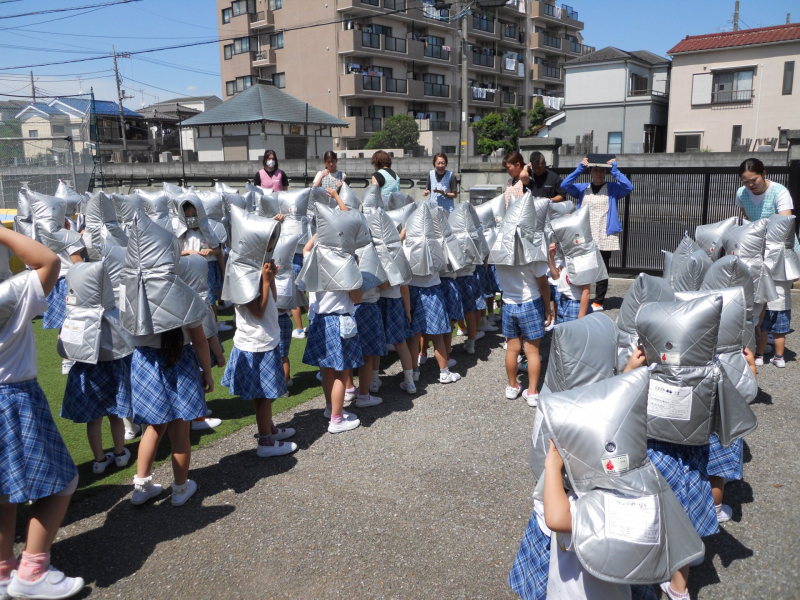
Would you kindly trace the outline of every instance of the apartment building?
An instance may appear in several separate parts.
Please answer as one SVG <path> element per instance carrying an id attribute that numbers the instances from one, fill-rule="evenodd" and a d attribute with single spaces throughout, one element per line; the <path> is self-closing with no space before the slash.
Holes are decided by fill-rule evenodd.
<path id="1" fill-rule="evenodd" d="M 415 117 L 421 131 L 420 144 L 431 154 L 438 152 L 456 153 L 461 118 L 460 23 L 448 10 L 434 8 L 433 0 L 330 0 L 327 4 L 302 0 L 217 0 L 222 80 L 225 100 L 264 79 L 312 106 L 349 122 L 334 140 L 336 150 L 362 149 L 373 132 L 379 131 L 385 118 L 402 113 Z M 514 106 L 526 111 L 532 106 L 531 96 L 564 97 L 560 64 L 585 52 L 580 32 L 583 26 L 571 8 L 548 1 L 510 0 L 504 6 L 488 11 L 474 9 L 465 17 L 467 26 L 468 102 L 465 112 L 470 120 Z"/>
<path id="2" fill-rule="evenodd" d="M 788 130 L 800 128 L 800 84 L 796 72 L 800 59 L 800 22 L 783 25 L 686 37 L 668 52 L 672 59 L 672 68 L 667 142 L 669 152 L 708 152 L 788 150 Z"/>

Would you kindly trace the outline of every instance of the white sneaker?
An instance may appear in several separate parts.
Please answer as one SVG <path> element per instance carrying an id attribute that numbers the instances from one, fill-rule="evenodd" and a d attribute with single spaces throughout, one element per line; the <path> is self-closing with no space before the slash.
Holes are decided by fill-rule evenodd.
<path id="1" fill-rule="evenodd" d="M 386 344 L 387 353 L 388 352 L 394 352 L 396 351 L 395 346 L 394 344 Z"/>
<path id="2" fill-rule="evenodd" d="M 777 367 L 781 368 L 785 368 L 785 360 L 783 357 L 779 357 L 773 356 L 770 360 L 769 362 Z"/>
<path id="3" fill-rule="evenodd" d="M 81 577 L 73 578 L 67 577 L 51 565 L 46 573 L 36 581 L 32 582 L 25 581 L 13 574 L 8 585 L 7 591 L 8 597 L 17 598 L 44 599 L 59 599 L 71 597 L 79 592 L 84 586 L 84 581 Z"/>
<path id="4" fill-rule="evenodd" d="M 486 322 L 483 323 L 478 325 L 478 329 L 479 331 L 488 332 L 497 332 L 499 329 L 496 325 Z"/>
<path id="5" fill-rule="evenodd" d="M 273 439 L 275 442 L 272 446 L 266 445 L 258 444 L 257 449 L 257 457 L 264 458 L 289 454 L 297 450 L 297 445 L 293 442 L 277 441 L 275 436 L 273 434 Z"/>
<path id="6" fill-rule="evenodd" d="M 140 505 L 159 495 L 163 490 L 162 485 L 152 483 L 152 476 L 145 478 L 139 478 L 134 476 L 133 480 L 135 488 L 131 500 L 131 504 L 136 505 Z"/>
<path id="7" fill-rule="evenodd" d="M 529 394 L 527 388 L 522 394 L 527 403 L 531 407 L 537 407 L 538 403 L 539 393 L 533 394 Z"/>
<path id="8" fill-rule="evenodd" d="M 604 311 L 604 309 L 603 305 L 596 303 L 592 303 L 591 306 L 593 312 L 600 312 Z"/>
<path id="9" fill-rule="evenodd" d="M 661 589 L 669 600 L 684 600 L 685 598 L 689 598 L 688 593 L 683 594 L 679 594 L 672 589 L 669 581 L 660 584 Z"/>
<path id="10" fill-rule="evenodd" d="M 141 426 L 131 422 L 132 428 L 126 427 L 125 432 L 125 440 L 132 440 L 139 436 L 142 430 Z"/>
<path id="11" fill-rule="evenodd" d="M 457 382 L 461 378 L 460 374 L 451 372 L 449 373 L 440 373 L 439 379 L 439 383 L 444 384 L 452 383 Z"/>
<path id="12" fill-rule="evenodd" d="M 114 453 L 106 453 L 103 461 L 99 462 L 95 461 L 93 464 L 93 473 L 98 474 L 103 474 L 106 468 L 114 462 Z"/>
<path id="13" fill-rule="evenodd" d="M 418 382 L 420 378 L 420 373 L 419 369 L 414 369 L 413 372 L 413 380 L 414 382 Z"/>
<path id="14" fill-rule="evenodd" d="M 506 386 L 505 393 L 505 397 L 510 400 L 513 400 L 519 397 L 520 393 L 522 392 L 521 387 Z"/>
<path id="15" fill-rule="evenodd" d="M 475 337 L 475 341 L 479 340 L 485 337 L 486 333 L 482 331 L 478 331 L 480 332 L 477 332 Z"/>
<path id="16" fill-rule="evenodd" d="M 295 435 L 296 431 L 294 428 L 276 428 L 277 431 L 274 433 L 272 433 L 273 440 L 278 441 L 284 440 L 289 438 Z"/>
<path id="17" fill-rule="evenodd" d="M 185 484 L 178 486 L 174 482 L 171 484 L 172 490 L 172 495 L 171 502 L 173 506 L 178 507 L 184 505 L 194 494 L 197 490 L 197 483 L 188 478 Z"/>
<path id="18" fill-rule="evenodd" d="M 350 413 L 343 409 L 342 412 L 342 417 L 346 420 L 351 420 L 357 417 L 352 413 Z M 326 408 L 323 414 L 325 419 L 330 420 L 332 414 L 332 410 L 330 406 L 326 406 Z"/>
<path id="19" fill-rule="evenodd" d="M 408 382 L 404 381 L 400 383 L 400 388 L 407 392 L 409 394 L 415 394 L 417 390 L 416 391 L 416 387 L 413 382 Z"/>
<path id="20" fill-rule="evenodd" d="M 377 393 L 381 387 L 382 383 L 380 379 L 376 380 L 374 380 L 370 382 L 370 384 L 369 389 L 370 393 Z"/>
<path id="21" fill-rule="evenodd" d="M 456 331 L 456 335 L 462 337 L 466 335 L 466 332 L 460 329 L 460 327 L 457 327 Z"/>
<path id="22" fill-rule="evenodd" d="M 356 407 L 361 408 L 374 406 L 378 405 L 382 403 L 382 398 L 369 394 L 366 398 L 357 398 L 355 403 Z"/>
<path id="23" fill-rule="evenodd" d="M 487 322 L 492 324 L 496 323 L 499 319 L 499 315 L 495 313 L 490 313 L 487 318 Z"/>
<path id="24" fill-rule="evenodd" d="M 457 362 L 455 359 L 449 358 L 447 362 L 447 367 L 450 368 L 454 367 L 457 363 Z"/>
<path id="25" fill-rule="evenodd" d="M 130 459 L 131 455 L 130 451 L 125 447 L 121 456 L 114 455 L 114 460 L 117 467 L 121 468 L 127 466 Z"/>
<path id="26" fill-rule="evenodd" d="M 344 401 L 346 402 L 350 402 L 356 399 L 358 395 L 357 390 L 357 388 L 352 388 L 352 390 L 345 390 Z"/>
<path id="27" fill-rule="evenodd" d="M 227 331 L 231 331 L 233 328 L 230 324 L 224 321 L 218 321 L 218 331 L 223 332 Z"/>
<path id="28" fill-rule="evenodd" d="M 503 350 L 507 350 L 507 340 L 504 340 L 503 345 L 502 343 L 502 348 Z"/>
<path id="29" fill-rule="evenodd" d="M 330 422 L 328 426 L 328 432 L 333 434 L 347 431 L 352 430 L 360 426 L 360 420 L 356 419 L 350 420 L 344 419 L 338 423 Z"/>
<path id="30" fill-rule="evenodd" d="M 545 329 L 546 332 L 552 331 L 555 327 L 556 326 L 556 322 L 555 321 L 551 321 L 550 325 L 546 326 Z"/>
<path id="31" fill-rule="evenodd" d="M 764 365 L 764 361 L 763 356 L 756 356 L 754 360 L 756 366 L 762 366 Z"/>
<path id="32" fill-rule="evenodd" d="M 72 367 L 75 363 L 75 361 L 67 359 L 63 359 L 62 362 L 62 375 L 68 375 Z"/>
<path id="33" fill-rule="evenodd" d="M 194 431 L 202 431 L 212 429 L 222 424 L 222 420 L 218 418 L 207 418 L 202 421 L 192 421 L 191 428 Z"/>
<path id="34" fill-rule="evenodd" d="M 730 521 L 732 517 L 732 510 L 730 506 L 723 504 L 715 505 L 715 506 L 718 523 L 724 523 Z"/>
<path id="35" fill-rule="evenodd" d="M 467 340 L 465 344 L 464 345 L 464 350 L 467 354 L 472 355 L 476 354 L 475 353 L 475 345 L 474 340 Z"/>
<path id="36" fill-rule="evenodd" d="M 427 353 L 425 354 L 420 354 L 418 360 L 418 365 L 425 365 L 428 359 Z"/>
<path id="37" fill-rule="evenodd" d="M 297 339 L 302 339 L 306 338 L 306 333 L 305 329 L 294 329 L 292 332 L 292 338 Z"/>

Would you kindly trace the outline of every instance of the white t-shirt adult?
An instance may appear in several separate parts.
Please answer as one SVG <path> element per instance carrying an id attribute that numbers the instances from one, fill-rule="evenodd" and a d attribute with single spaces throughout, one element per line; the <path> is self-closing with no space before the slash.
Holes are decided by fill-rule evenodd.
<path id="1" fill-rule="evenodd" d="M 776 199 L 776 212 L 779 212 L 793 209 L 793 202 L 790 194 L 787 189 L 783 189 L 778 195 Z M 749 189 L 745 187 L 745 191 L 748 195 L 751 202 L 755 205 L 760 205 L 763 201 L 769 188 L 765 190 L 764 194 L 756 195 Z M 735 205 L 741 208 L 741 203 L 738 197 L 735 200 Z"/>
<path id="2" fill-rule="evenodd" d="M 269 352 L 279 345 L 280 333 L 280 328 L 278 320 L 278 311 L 276 302 L 274 298 L 269 298 L 263 314 L 261 318 L 256 318 L 246 305 L 235 305 L 236 327 L 236 332 L 233 339 L 234 346 L 241 351 L 252 352 Z"/>
<path id="3" fill-rule="evenodd" d="M 422 288 L 428 288 L 433 287 L 441 283 L 441 279 L 439 273 L 427 276 L 413 275 L 409 284 L 410 286 Z"/>
<path id="4" fill-rule="evenodd" d="M 399 284 L 398 286 L 389 286 L 384 290 L 380 290 L 380 297 L 385 298 L 400 298 L 402 297 Z"/>
<path id="5" fill-rule="evenodd" d="M 541 297 L 539 287 L 538 278 L 546 275 L 549 266 L 544 262 L 535 262 L 522 266 L 495 265 L 499 283 L 503 291 L 503 301 L 512 304 L 522 304 L 531 302 Z"/>
<path id="6" fill-rule="evenodd" d="M 332 292 L 309 292 L 309 313 L 314 315 L 323 314 L 353 314 L 355 306 L 350 296 L 350 293 L 345 291 L 336 291 Z"/>
<path id="7" fill-rule="evenodd" d="M 203 249 L 210 249 L 202 233 L 198 229 L 197 231 L 189 229 L 181 238 L 181 250 L 193 250 L 198 252 Z M 215 255 L 202 256 L 209 262 L 218 260 Z"/>
<path id="8" fill-rule="evenodd" d="M 775 282 L 778 296 L 776 300 L 767 303 L 767 309 L 773 311 L 784 311 L 791 310 L 792 306 L 791 290 L 792 288 L 793 282 Z"/>
<path id="9" fill-rule="evenodd" d="M 38 274 L 34 271 L 27 271 L 22 276 L 27 277 L 26 285 L 16 310 L 0 331 L 0 384 L 5 384 L 26 381 L 36 378 L 38 373 L 37 352 L 31 320 L 36 316 L 43 313 L 47 308 L 47 301 Z"/>
<path id="10" fill-rule="evenodd" d="M 563 294 L 568 298 L 572 300 L 576 300 L 580 301 L 582 292 L 582 286 L 579 286 L 569 283 L 566 266 L 563 261 L 558 260 L 555 265 L 561 269 L 559 280 L 555 280 L 559 294 Z"/>

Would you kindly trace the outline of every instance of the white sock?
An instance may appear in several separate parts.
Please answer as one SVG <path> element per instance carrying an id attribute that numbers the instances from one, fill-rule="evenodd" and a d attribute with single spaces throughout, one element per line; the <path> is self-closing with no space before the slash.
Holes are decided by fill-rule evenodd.
<path id="1" fill-rule="evenodd" d="M 449 375 L 450 373 L 449 367 L 448 369 L 447 367 L 443 369 L 440 369 L 440 375 Z"/>
<path id="2" fill-rule="evenodd" d="M 470 349 L 474 349 L 475 345 L 475 340 L 467 340 L 465 346 Z"/>
<path id="3" fill-rule="evenodd" d="M 378 382 L 379 380 L 379 370 L 372 370 L 372 376 L 371 381 L 374 382 Z"/>
<path id="4" fill-rule="evenodd" d="M 403 373 L 404 377 L 404 381 L 407 383 L 413 383 L 413 371 L 414 370 L 410 369 L 408 370 L 404 370 Z"/>

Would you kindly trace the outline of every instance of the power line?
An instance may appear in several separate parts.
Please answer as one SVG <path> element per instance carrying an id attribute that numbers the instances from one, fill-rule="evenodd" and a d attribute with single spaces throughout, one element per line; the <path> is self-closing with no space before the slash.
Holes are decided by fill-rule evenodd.
<path id="1" fill-rule="evenodd" d="M 141 0 L 115 0 L 117 1 L 90 5 L 86 5 L 77 7 L 73 7 L 50 9 L 10 15 L 0 15 L 0 19 L 6 19 L 40 15 L 45 14 L 65 12 L 88 9 L 99 8 L 124 4 L 143 1 Z"/>
<path id="2" fill-rule="evenodd" d="M 101 10 L 103 10 L 103 7 L 99 8 L 88 10 L 71 15 L 68 15 L 46 20 L 31 24 L 21 25 L 10 27 L 0 28 L 0 31 L 16 30 L 52 22 L 64 20 L 87 14 Z"/>
<path id="3" fill-rule="evenodd" d="M 130 77 L 126 77 L 125 79 L 145 86 L 167 92 L 173 94 L 182 95 L 184 92 L 178 92 L 171 90 L 163 88 L 147 83 L 139 81 Z"/>
<path id="4" fill-rule="evenodd" d="M 89 95 L 87 94 L 68 94 L 52 95 L 40 96 L 39 97 L 37 93 L 37 97 L 46 98 L 59 98 L 82 97 Z M 20 98 L 31 98 L 30 94 L 23 95 L 19 95 L 11 94 L 0 92 L 0 96 Z"/>

